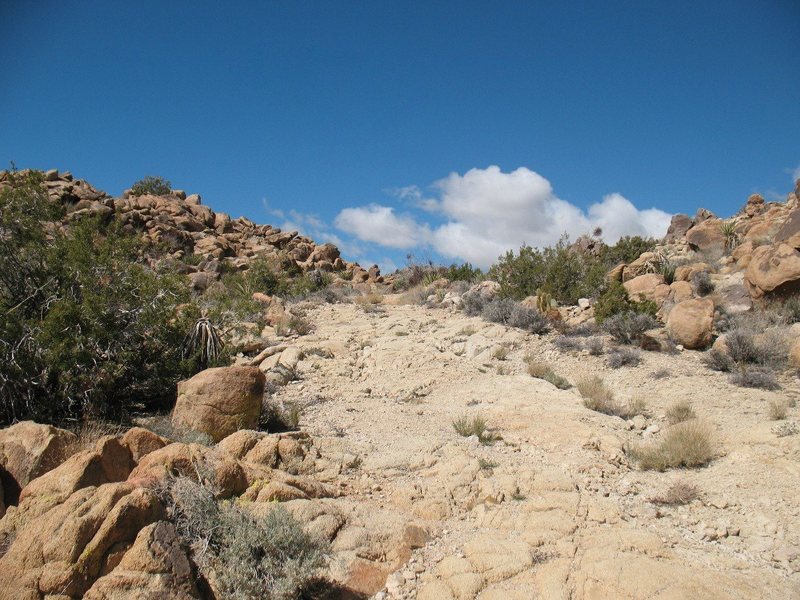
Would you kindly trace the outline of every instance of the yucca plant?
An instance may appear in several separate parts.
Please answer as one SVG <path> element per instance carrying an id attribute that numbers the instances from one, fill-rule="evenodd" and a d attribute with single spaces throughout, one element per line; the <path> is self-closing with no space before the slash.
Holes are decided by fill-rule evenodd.
<path id="1" fill-rule="evenodd" d="M 191 330 L 184 340 L 182 346 L 182 358 L 185 359 L 196 355 L 201 368 L 205 369 L 220 356 L 221 351 L 224 345 L 212 322 L 207 317 L 202 317 L 195 322 Z"/>
<path id="2" fill-rule="evenodd" d="M 738 245 L 739 239 L 739 235 L 736 229 L 736 224 L 732 221 L 728 222 L 725 222 L 720 225 L 720 231 L 724 238 L 726 251 L 730 251 Z"/>

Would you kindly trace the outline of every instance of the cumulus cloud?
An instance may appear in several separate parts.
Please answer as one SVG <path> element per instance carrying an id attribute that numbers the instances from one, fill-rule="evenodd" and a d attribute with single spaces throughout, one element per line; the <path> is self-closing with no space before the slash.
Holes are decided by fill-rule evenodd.
<path id="1" fill-rule="evenodd" d="M 791 171 L 792 177 L 792 181 L 793 183 L 799 179 L 800 179 L 800 165 L 799 165 Z"/>
<path id="2" fill-rule="evenodd" d="M 565 231 L 574 238 L 601 226 L 606 242 L 613 243 L 623 235 L 664 236 L 671 216 L 666 212 L 653 208 L 641 210 L 620 194 L 612 193 L 584 210 L 556 196 L 550 182 L 538 173 L 523 167 L 509 173 L 503 173 L 497 165 L 484 169 L 472 169 L 464 174 L 453 173 L 433 185 L 437 198 L 426 198 L 418 188 L 412 186 L 395 191 L 396 196 L 430 212 L 437 213 L 443 222 L 437 226 L 418 221 L 409 214 L 397 215 L 392 207 L 375 204 L 342 210 L 334 221 L 337 227 L 361 240 L 392 248 L 405 249 L 422 246 L 431 247 L 444 257 L 466 260 L 483 267 L 489 266 L 505 251 L 518 248 L 523 243 L 541 247 L 555 243 Z"/>
<path id="3" fill-rule="evenodd" d="M 345 232 L 355 236 L 362 241 L 373 242 L 388 247 L 406 249 L 426 244 L 430 236 L 430 232 L 427 225 L 418 223 L 409 215 L 397 215 L 392 207 L 371 204 L 364 207 L 346 208 L 337 215 L 334 222 L 335 226 Z"/>

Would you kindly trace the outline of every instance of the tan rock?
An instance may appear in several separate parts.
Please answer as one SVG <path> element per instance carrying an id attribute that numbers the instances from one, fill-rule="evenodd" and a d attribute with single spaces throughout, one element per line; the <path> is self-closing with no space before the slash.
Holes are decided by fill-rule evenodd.
<path id="1" fill-rule="evenodd" d="M 154 433 L 146 429 L 139 427 L 134 427 L 127 431 L 122 437 L 120 443 L 128 449 L 134 462 L 138 463 L 140 459 L 148 454 L 166 446 L 168 441 Z"/>
<path id="2" fill-rule="evenodd" d="M 649 274 L 640 275 L 622 283 L 632 301 L 638 301 L 643 298 L 651 301 L 656 299 L 656 291 L 659 286 L 664 284 L 664 280 L 662 276 L 658 274 L 649 273 Z"/>
<path id="3" fill-rule="evenodd" d="M 691 281 L 694 276 L 695 275 L 700 272 L 706 272 L 711 271 L 711 267 L 707 263 L 701 262 L 697 262 L 677 267 L 675 271 L 675 281 Z"/>
<path id="4" fill-rule="evenodd" d="M 745 273 L 745 284 L 753 297 L 758 298 L 768 293 L 789 293 L 797 290 L 800 285 L 800 251 L 785 243 L 758 247 L 754 251 L 750 262 Z"/>
<path id="5" fill-rule="evenodd" d="M 667 319 L 667 330 L 674 341 L 689 349 L 702 349 L 711 343 L 714 311 L 714 302 L 707 298 L 699 298 L 680 302 L 672 308 Z"/>
<path id="6" fill-rule="evenodd" d="M 31 421 L 23 421 L 0 431 L 0 464 L 5 472 L 2 477 L 6 495 L 6 501 L 13 504 L 17 502 L 20 490 L 32 480 L 44 474 L 64 462 L 77 447 L 77 437 L 71 432 L 48 425 L 38 424 Z"/>
<path id="7" fill-rule="evenodd" d="M 22 527 L 7 552 L 0 560 L 0 588 L 3 598 L 82 597 L 99 575 L 114 566 L 108 564 L 109 556 L 119 556 L 112 549 L 131 544 L 143 527 L 163 517 L 163 509 L 153 492 L 127 483 L 113 483 L 79 489 L 65 501 Z"/>
<path id="8" fill-rule="evenodd" d="M 717 218 L 710 218 L 697 224 L 687 231 L 685 238 L 692 248 L 704 252 L 723 252 L 725 249 L 725 238 L 721 231 L 722 220 Z"/>
<path id="9" fill-rule="evenodd" d="M 183 428 L 208 434 L 215 441 L 220 441 L 232 433 L 240 429 L 254 429 L 258 424 L 266 377 L 256 367 L 222 367 L 204 370 L 191 378 L 178 384 L 178 398 L 172 414 L 172 424 L 177 428 Z"/>
<path id="10" fill-rule="evenodd" d="M 670 293 L 669 297 L 673 302 L 678 303 L 691 299 L 693 296 L 693 292 L 691 284 L 687 281 L 674 281 L 670 286 Z"/>
<path id="11" fill-rule="evenodd" d="M 84 596 L 84 600 L 135 600 L 168 599 L 183 600 L 201 597 L 194 582 L 195 578 L 190 561 L 172 524 L 166 521 L 158 521 L 143 528 L 138 534 L 132 546 L 123 556 L 120 563 L 109 573 L 97 579 Z"/>
<path id="12" fill-rule="evenodd" d="M 183 475 L 198 481 L 202 478 L 210 480 L 216 488 L 219 497 L 225 498 L 242 493 L 248 487 L 244 471 L 238 462 L 226 453 L 197 444 L 174 443 L 146 455 L 130 474 L 129 481 L 135 481 L 143 484 L 152 481 L 162 481 L 171 476 Z"/>

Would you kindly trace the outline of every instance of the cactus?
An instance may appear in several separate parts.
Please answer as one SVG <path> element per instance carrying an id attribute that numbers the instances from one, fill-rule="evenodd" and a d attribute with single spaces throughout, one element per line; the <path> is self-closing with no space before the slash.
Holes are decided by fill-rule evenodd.
<path id="1" fill-rule="evenodd" d="M 551 294 L 541 289 L 537 291 L 537 308 L 541 314 L 545 314 L 551 309 L 556 307 L 557 305 L 553 298 Z"/>

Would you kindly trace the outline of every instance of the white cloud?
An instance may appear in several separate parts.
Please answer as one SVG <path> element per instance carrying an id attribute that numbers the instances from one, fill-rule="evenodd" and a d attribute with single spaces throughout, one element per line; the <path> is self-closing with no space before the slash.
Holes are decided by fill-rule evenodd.
<path id="1" fill-rule="evenodd" d="M 419 224 L 410 215 L 397 215 L 392 207 L 371 204 L 365 207 L 347 208 L 341 211 L 334 220 L 335 226 L 343 231 L 355 236 L 362 241 L 377 243 L 386 247 L 399 248 L 410 248 L 427 243 L 430 233 L 427 226 Z"/>
<path id="2" fill-rule="evenodd" d="M 411 215 L 397 215 L 392 207 L 373 204 L 365 207 L 347 208 L 340 212 L 335 221 L 336 226 L 361 240 L 395 248 L 430 246 L 444 257 L 463 259 L 483 267 L 489 266 L 505 251 L 518 248 L 523 242 L 537 247 L 554 244 L 565 231 L 574 238 L 602 226 L 605 241 L 612 243 L 624 235 L 663 236 L 670 222 L 670 214 L 654 208 L 639 211 L 628 199 L 617 193 L 606 195 L 603 200 L 590 206 L 586 211 L 556 196 L 549 181 L 534 171 L 523 167 L 504 174 L 497 165 L 484 169 L 472 169 L 463 175 L 453 173 L 434 184 L 439 199 L 426 199 L 418 188 L 412 186 L 395 191 L 396 196 L 441 215 L 445 223 L 436 227 L 416 221 Z"/>
<path id="3" fill-rule="evenodd" d="M 800 179 L 800 165 L 799 165 L 791 171 L 792 177 L 792 181 L 793 183 Z"/>

